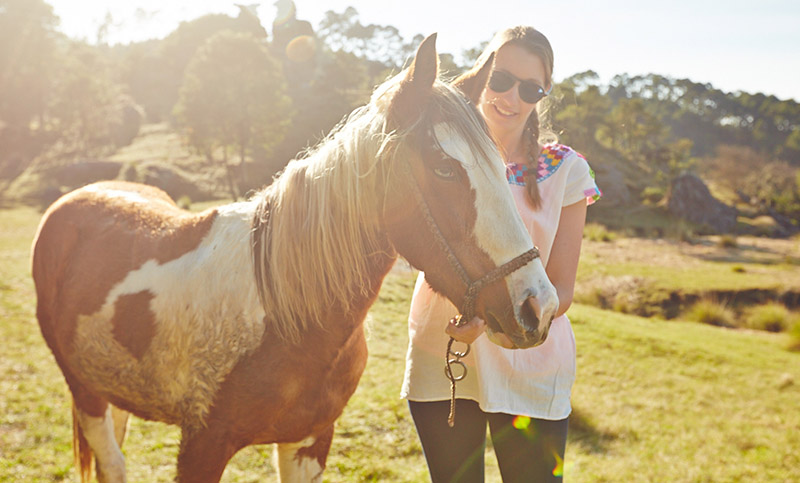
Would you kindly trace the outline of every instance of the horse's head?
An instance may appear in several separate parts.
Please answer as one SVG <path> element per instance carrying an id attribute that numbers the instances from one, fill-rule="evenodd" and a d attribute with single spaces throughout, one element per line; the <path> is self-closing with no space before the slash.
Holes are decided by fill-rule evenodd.
<path id="1" fill-rule="evenodd" d="M 431 287 L 448 298 L 462 310 L 473 305 L 467 286 L 501 267 L 505 274 L 475 293 L 474 312 L 488 323 L 489 336 L 501 331 L 519 348 L 536 346 L 544 341 L 558 305 L 558 298 L 539 258 L 525 260 L 509 268 L 506 264 L 532 249 L 533 244 L 516 209 L 505 175 L 504 163 L 478 111 L 456 89 L 437 80 L 438 61 L 434 35 L 421 44 L 412 65 L 389 92 L 388 121 L 391 128 L 401 133 L 386 197 L 384 225 L 394 246 L 414 267 L 423 270 Z M 491 58 L 485 66 L 464 90 L 480 93 L 491 69 Z"/>

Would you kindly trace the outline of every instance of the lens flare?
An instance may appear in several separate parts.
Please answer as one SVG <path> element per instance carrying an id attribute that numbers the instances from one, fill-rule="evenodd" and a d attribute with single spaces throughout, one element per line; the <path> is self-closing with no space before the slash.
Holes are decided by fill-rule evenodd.
<path id="1" fill-rule="evenodd" d="M 552 472 L 553 476 L 556 477 L 563 477 L 564 471 L 564 462 L 560 455 L 555 452 L 554 451 L 554 456 L 556 460 L 556 465 Z"/>
<path id="2" fill-rule="evenodd" d="M 531 418 L 524 416 L 516 416 L 513 420 L 512 424 L 515 429 L 522 430 L 527 430 L 531 423 Z"/>

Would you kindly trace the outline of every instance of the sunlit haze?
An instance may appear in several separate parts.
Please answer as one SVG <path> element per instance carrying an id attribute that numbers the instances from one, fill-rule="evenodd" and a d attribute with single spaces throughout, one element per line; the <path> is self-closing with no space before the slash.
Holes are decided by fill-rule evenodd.
<path id="1" fill-rule="evenodd" d="M 455 1 L 406 0 L 399 2 L 368 0 L 295 0 L 298 18 L 310 21 L 316 27 L 327 10 L 342 12 L 348 5 L 357 9 L 362 24 L 393 25 L 408 41 L 416 34 L 438 33 L 439 50 L 459 56 L 462 50 L 474 47 L 500 29 L 520 23 L 535 26 L 550 38 L 556 57 L 556 81 L 585 70 L 595 70 L 605 82 L 618 73 L 634 75 L 653 73 L 710 84 L 724 91 L 760 92 L 783 99 L 800 100 L 800 5 L 796 0 L 765 0 L 757 3 L 741 0 L 678 0 L 671 2 L 649 2 L 638 0 L 613 0 L 602 2 L 571 0 L 545 2 L 528 0 Z M 48 0 L 61 20 L 61 30 L 70 36 L 96 42 L 98 29 L 110 13 L 112 23 L 105 40 L 112 44 L 164 37 L 184 21 L 209 13 L 238 14 L 234 0 L 137 0 L 113 1 L 91 0 Z M 269 32 L 276 11 L 272 0 L 257 7 L 262 23 Z M 244 5 L 258 0 L 240 0 Z"/>

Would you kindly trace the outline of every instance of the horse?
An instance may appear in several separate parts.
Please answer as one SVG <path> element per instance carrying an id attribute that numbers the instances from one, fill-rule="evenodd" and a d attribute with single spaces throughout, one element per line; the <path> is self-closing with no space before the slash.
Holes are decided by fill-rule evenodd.
<path id="1" fill-rule="evenodd" d="M 366 365 L 367 351 L 363 323 L 384 279 L 399 255 L 424 272 L 431 286 L 459 307 L 467 300 L 463 275 L 476 279 L 535 249 L 516 210 L 505 178 L 503 162 L 475 106 L 461 92 L 480 93 L 491 70 L 490 62 L 473 78 L 456 87 L 439 80 L 434 34 L 422 42 L 409 68 L 378 86 L 367 104 L 349 114 L 320 144 L 293 161 L 267 186 L 247 200 L 192 213 L 179 209 L 166 193 L 152 186 L 110 181 L 91 184 L 63 196 L 45 211 L 32 247 L 32 265 L 39 325 L 72 394 L 74 455 L 82 481 L 90 479 L 94 464 L 98 481 L 126 481 L 122 450 L 129 414 L 181 427 L 176 481 L 214 482 L 220 479 L 230 458 L 246 445 L 275 443 L 280 481 L 321 481 L 335 426 Z M 474 294 L 475 313 L 522 348 L 543 343 L 558 300 L 539 259 L 519 263 Z"/>

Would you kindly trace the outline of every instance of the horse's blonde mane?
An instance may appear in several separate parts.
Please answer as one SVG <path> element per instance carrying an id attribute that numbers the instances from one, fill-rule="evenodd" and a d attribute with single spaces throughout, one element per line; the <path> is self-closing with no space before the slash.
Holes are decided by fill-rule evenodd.
<path id="1" fill-rule="evenodd" d="M 481 118 L 454 89 L 440 82 L 436 83 L 429 102 L 419 121 L 409 129 L 401 133 L 390 131 L 387 121 L 387 111 L 401 79 L 398 75 L 378 88 L 369 104 L 354 111 L 314 148 L 301 159 L 292 160 L 274 182 L 255 196 L 260 202 L 255 215 L 253 239 L 256 280 L 261 301 L 278 334 L 290 341 L 298 341 L 302 331 L 312 324 L 320 325 L 331 310 L 351 311 L 353 300 L 367 296 L 370 288 L 370 256 L 385 254 L 388 258 L 396 255 L 380 228 L 387 182 L 406 182 L 388 165 L 394 158 L 412 155 L 411 147 L 403 146 L 409 132 L 429 129 L 434 117 L 445 119 L 459 131 L 479 152 L 494 149 Z M 440 112 L 438 116 L 426 115 L 431 109 Z"/>

